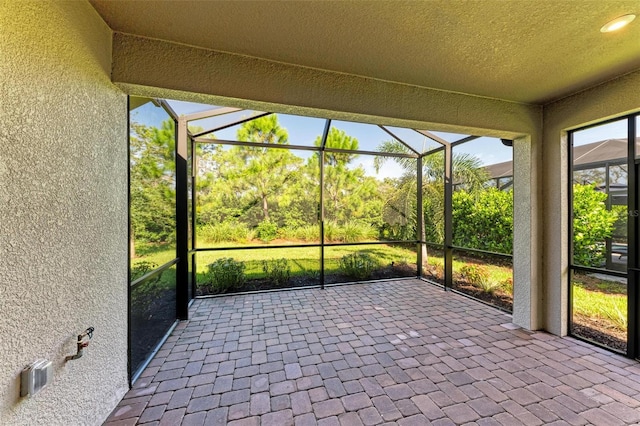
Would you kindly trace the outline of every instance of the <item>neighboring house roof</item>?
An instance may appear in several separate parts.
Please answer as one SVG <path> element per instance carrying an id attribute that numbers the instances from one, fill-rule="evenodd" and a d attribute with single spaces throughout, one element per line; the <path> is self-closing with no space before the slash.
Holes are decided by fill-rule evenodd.
<path id="1" fill-rule="evenodd" d="M 606 140 L 592 143 L 575 147 L 573 151 L 573 160 L 574 168 L 585 169 L 590 167 L 583 167 L 589 165 L 603 164 L 609 162 L 626 162 L 628 151 L 627 139 L 608 139 Z"/>
<path id="2" fill-rule="evenodd" d="M 626 162 L 627 152 L 627 139 L 609 139 L 575 147 L 573 151 L 574 167 L 578 169 L 588 169 L 588 165 L 598 166 L 608 162 L 615 163 Z M 489 165 L 485 167 L 491 179 L 495 179 L 513 176 L 513 162 L 510 161 Z"/>
<path id="3" fill-rule="evenodd" d="M 509 162 L 504 162 L 491 165 L 485 167 L 491 179 L 496 179 L 506 177 L 511 177 L 513 174 L 513 161 L 507 161 Z"/>

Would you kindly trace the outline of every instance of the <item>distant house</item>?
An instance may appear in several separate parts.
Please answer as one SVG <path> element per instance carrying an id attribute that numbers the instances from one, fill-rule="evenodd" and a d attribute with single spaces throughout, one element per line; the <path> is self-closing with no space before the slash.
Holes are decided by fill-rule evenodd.
<path id="1" fill-rule="evenodd" d="M 626 180 L 627 144 L 626 139 L 609 139 L 578 146 L 573 149 L 573 177 L 574 183 L 589 184 L 595 183 L 597 188 L 610 194 L 613 204 L 626 204 L 626 198 L 627 184 Z M 486 166 L 485 169 L 490 177 L 489 181 L 491 185 L 505 191 L 513 186 L 513 161 L 508 161 Z"/>

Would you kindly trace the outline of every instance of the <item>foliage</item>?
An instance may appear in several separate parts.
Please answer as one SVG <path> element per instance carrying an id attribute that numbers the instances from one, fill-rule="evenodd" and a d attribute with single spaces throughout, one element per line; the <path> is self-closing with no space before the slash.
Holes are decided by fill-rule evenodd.
<path id="1" fill-rule="evenodd" d="M 511 254 L 513 249 L 513 193 L 509 191 L 501 191 L 495 188 L 489 188 L 472 192 L 464 190 L 455 191 L 452 198 L 453 234 L 453 244 L 457 246 L 507 254 Z"/>
<path id="2" fill-rule="evenodd" d="M 618 214 L 616 210 L 607 210 L 605 203 L 608 194 L 597 191 L 594 185 L 573 184 L 573 254 L 575 263 L 584 266 L 599 267 L 604 264 L 606 257 L 606 245 L 605 240 L 611 236 Z"/>
<path id="3" fill-rule="evenodd" d="M 261 207 L 263 220 L 270 220 L 270 200 L 282 193 L 287 181 L 294 178 L 300 159 L 285 149 L 277 149 L 249 147 L 235 147 L 230 150 L 231 154 L 229 161 L 233 168 L 227 169 L 227 178 L 231 180 L 232 186 L 243 193 L 244 197 L 253 198 Z M 237 132 L 238 141 L 255 142 L 262 143 L 266 145 L 288 145 L 288 133 L 278 122 L 277 114 L 268 115 L 244 123 Z"/>
<path id="4" fill-rule="evenodd" d="M 263 220 L 277 221 L 277 213 L 281 203 L 286 206 L 291 201 L 290 188 L 298 183 L 303 184 L 307 181 L 299 173 L 304 161 L 289 150 L 275 148 L 271 146 L 288 144 L 288 133 L 278 122 L 277 114 L 267 116 L 261 117 L 243 123 L 237 132 L 237 140 L 245 142 L 262 143 L 264 147 L 247 146 L 219 147 L 208 147 L 197 152 L 203 160 L 198 162 L 198 179 L 197 216 L 200 223 L 210 223 L 241 219 L 251 228 L 256 226 Z"/>
<path id="5" fill-rule="evenodd" d="M 508 294 L 514 295 L 513 294 L 513 280 L 512 276 L 500 281 L 500 287 Z"/>
<path id="6" fill-rule="evenodd" d="M 272 114 L 265 116 L 256 118 L 246 122 L 237 130 L 237 137 L 239 141 L 253 142 L 257 143 L 274 144 L 288 144 L 288 133 L 286 129 L 280 126 L 278 122 L 278 118 L 276 114 Z"/>
<path id="7" fill-rule="evenodd" d="M 489 281 L 490 275 L 488 270 L 485 266 L 471 263 L 463 265 L 460 270 L 461 275 L 469 282 L 479 284 Z"/>
<path id="8" fill-rule="evenodd" d="M 627 307 L 627 296 L 618 294 L 608 294 L 598 291 L 589 290 L 578 283 L 574 283 L 572 296 L 573 300 L 573 310 L 575 315 L 584 317 L 590 320 L 602 320 L 612 328 L 621 331 L 626 332 L 628 326 Z"/>
<path id="9" fill-rule="evenodd" d="M 267 219 L 260 222 L 256 229 L 256 236 L 265 243 L 269 242 L 277 237 L 278 229 L 277 224 Z"/>
<path id="10" fill-rule="evenodd" d="M 423 263 L 423 274 L 430 277 L 434 280 L 439 281 L 444 281 L 444 263 L 441 259 L 435 258 L 433 254 L 431 254 L 428 263 Z"/>
<path id="11" fill-rule="evenodd" d="M 325 147 L 344 150 L 357 150 L 359 146 L 358 138 L 348 136 L 345 131 L 332 126 L 327 136 Z M 357 155 L 352 153 L 347 153 L 327 152 L 325 155 L 325 160 L 328 166 L 335 166 L 347 164 L 357 157 Z M 318 136 L 313 143 L 317 146 L 321 146 L 321 136 Z"/>
<path id="12" fill-rule="evenodd" d="M 245 243 L 251 238 L 251 233 L 245 223 L 234 221 L 226 221 L 221 223 L 212 223 L 201 226 L 197 228 L 197 234 L 199 238 L 209 243 L 215 244 L 219 243 L 228 242 Z"/>
<path id="13" fill-rule="evenodd" d="M 266 275 L 266 278 L 276 286 L 281 287 L 287 284 L 291 276 L 291 268 L 287 259 L 283 258 L 279 259 L 263 260 L 262 265 L 263 271 Z"/>
<path id="14" fill-rule="evenodd" d="M 130 276 L 131 282 L 135 281 L 149 272 L 157 268 L 159 266 L 155 263 L 150 261 L 143 260 L 135 263 L 131 267 L 130 272 Z"/>
<path id="15" fill-rule="evenodd" d="M 485 265 L 471 264 L 464 264 L 460 270 L 461 275 L 467 282 L 479 288 L 486 293 L 493 294 L 501 287 L 500 283 L 492 279 L 489 269 Z"/>
<path id="16" fill-rule="evenodd" d="M 612 231 L 612 237 L 613 241 L 621 240 L 621 241 L 626 243 L 627 235 L 628 209 L 628 205 L 612 205 L 610 209 L 616 212 L 617 218 Z"/>
<path id="17" fill-rule="evenodd" d="M 423 194 L 423 233 L 422 237 L 424 240 L 441 244 L 444 240 L 444 183 L 445 171 L 444 152 L 441 151 L 424 156 L 422 161 L 423 165 L 421 186 Z M 478 158 L 464 153 L 454 153 L 452 158 L 453 179 L 457 186 L 472 191 L 480 191 L 489 177 Z M 408 219 L 416 211 L 415 202 L 415 161 L 409 158 L 379 156 L 375 159 L 374 164 L 377 169 L 381 168 L 385 161 L 392 159 L 404 169 L 406 174 L 399 182 L 397 194 L 404 199 L 404 204 L 407 208 L 406 213 Z M 393 153 L 411 154 L 410 150 L 400 142 L 394 141 L 385 141 L 377 148 L 381 151 Z M 406 221 L 408 226 L 415 224 L 415 219 Z M 411 233 L 409 228 L 404 232 Z"/>
<path id="18" fill-rule="evenodd" d="M 382 222 L 379 226 L 379 238 L 386 240 L 417 240 L 417 184 L 415 171 L 416 165 L 416 160 L 409 158 L 401 158 L 409 167 L 401 178 L 386 178 L 379 186 L 379 190 L 384 201 Z"/>
<path id="19" fill-rule="evenodd" d="M 325 219 L 342 225 L 354 219 L 369 223 L 374 226 L 380 225 L 383 201 L 378 188 L 379 182 L 374 178 L 366 175 L 366 172 L 362 166 L 354 167 L 350 165 L 359 155 L 350 153 L 325 152 L 324 179 Z M 345 131 L 338 129 L 334 127 L 329 131 L 325 147 L 349 150 L 357 150 L 360 142 L 355 138 L 347 135 Z M 319 166 L 318 153 L 310 158 L 308 165 L 315 175 L 319 175 Z M 318 136 L 315 141 L 316 146 L 320 145 L 322 137 Z"/>
<path id="20" fill-rule="evenodd" d="M 318 242 L 320 237 L 320 230 L 319 225 L 309 225 L 294 227 L 289 227 L 282 229 L 282 235 L 284 239 L 291 240 L 300 240 L 306 242 Z"/>
<path id="21" fill-rule="evenodd" d="M 212 293 L 223 293 L 227 292 L 231 289 L 238 289 L 246 282 L 245 269 L 245 263 L 239 262 L 232 258 L 220 258 L 207 266 L 206 281 L 203 285 Z"/>
<path id="22" fill-rule="evenodd" d="M 372 239 L 377 235 L 377 230 L 369 224 L 363 221 L 352 220 L 341 225 L 333 221 L 325 221 L 325 240 L 331 242 L 343 242 L 347 243 L 364 241 Z"/>
<path id="23" fill-rule="evenodd" d="M 379 267 L 377 259 L 368 253 L 362 251 L 344 255 L 340 260 L 340 270 L 347 276 L 357 279 L 363 279 L 368 278 L 372 275 L 373 271 Z"/>
<path id="24" fill-rule="evenodd" d="M 163 303 L 163 299 L 165 299 L 167 294 L 167 289 L 163 284 L 163 278 L 168 271 L 164 270 L 163 272 L 157 273 L 137 283 L 131 287 L 131 294 L 130 299 L 132 314 L 139 318 L 145 319 L 150 319 L 155 314 L 159 304 Z M 145 260 L 141 260 L 131 265 L 130 278 L 132 283 L 139 279 L 148 273 L 158 268 L 158 264 Z"/>
<path id="25" fill-rule="evenodd" d="M 175 241 L 175 135 L 174 122 L 169 119 L 163 122 L 160 128 L 146 126 L 135 122 L 131 122 L 130 141 L 130 194 L 131 234 L 135 241 L 158 243 Z"/>

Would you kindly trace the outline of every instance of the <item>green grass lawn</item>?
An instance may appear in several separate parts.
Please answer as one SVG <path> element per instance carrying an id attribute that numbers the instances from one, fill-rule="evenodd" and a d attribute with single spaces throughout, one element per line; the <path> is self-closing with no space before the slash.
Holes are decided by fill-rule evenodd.
<path id="1" fill-rule="evenodd" d="M 200 252 L 196 253 L 196 264 L 197 274 L 205 273 L 208 265 L 221 258 L 229 257 L 245 263 L 245 272 L 248 278 L 258 278 L 263 277 L 262 262 L 266 260 L 286 258 L 289 262 L 292 276 L 301 275 L 318 275 L 320 270 L 320 247 L 312 247 L 270 248 L 266 244 L 264 248 Z M 359 251 L 365 251 L 379 260 L 381 266 L 388 266 L 391 262 L 400 263 L 416 264 L 416 251 L 404 247 L 381 244 L 379 245 L 362 245 L 325 247 L 325 273 L 335 273 L 339 271 L 339 261 L 342 256 Z M 138 257 L 131 262 L 134 266 L 142 261 L 152 262 L 159 266 L 175 258 L 175 250 L 159 248 L 155 250 L 147 250 L 144 256 Z"/>
<path id="2" fill-rule="evenodd" d="M 512 294 L 512 285 L 507 285 L 508 282 L 512 282 L 513 271 L 511 266 L 492 264 L 485 261 L 465 258 L 454 257 L 452 266 L 454 277 L 454 281 L 461 278 L 461 271 L 465 265 L 472 263 L 481 265 L 488 271 L 488 279 L 497 285 L 506 293 Z M 444 270 L 444 258 L 438 253 L 428 255 L 428 264 L 443 274 Z M 444 279 L 443 275 L 438 277 L 440 279 Z"/>
<path id="3" fill-rule="evenodd" d="M 598 318 L 609 323 L 618 330 L 626 332 L 628 323 L 627 318 L 627 296 L 607 294 L 601 292 L 588 290 L 580 286 L 574 286 L 573 292 L 574 310 L 575 314 L 582 315 L 588 318 Z"/>
<path id="4" fill-rule="evenodd" d="M 584 319 L 598 322 L 620 332 L 627 332 L 627 304 L 626 285 L 594 278 L 584 275 L 577 275 L 573 282 L 573 304 L 574 313 Z M 200 277 L 205 273 L 208 265 L 223 257 L 230 257 L 245 263 L 247 279 L 255 279 L 264 277 L 262 262 L 267 260 L 284 258 L 288 260 L 292 276 L 308 275 L 313 277 L 320 276 L 320 247 L 310 247 L 270 248 L 265 244 L 265 248 L 201 252 L 196 255 L 197 272 Z M 405 247 L 382 244 L 376 245 L 335 246 L 325 247 L 325 274 L 339 273 L 340 269 L 339 263 L 341 258 L 348 254 L 360 251 L 366 252 L 377 259 L 381 266 L 389 266 L 391 262 L 412 264 L 416 263 L 416 251 Z M 160 248 L 146 248 L 144 255 L 133 260 L 133 265 L 145 261 L 155 263 L 158 267 L 175 258 L 175 249 Z M 508 283 L 513 277 L 512 268 L 507 265 L 494 265 L 478 261 L 487 269 L 491 281 L 499 283 Z M 436 251 L 430 251 L 427 264 L 439 275 L 443 273 L 443 257 Z M 471 259 L 455 257 L 453 263 L 454 279 L 460 279 L 460 272 L 464 265 L 469 263 Z M 163 273 L 161 281 L 163 286 L 175 285 L 175 267 Z M 500 290 L 508 294 L 512 294 L 512 289 L 505 285 Z"/>
<path id="5" fill-rule="evenodd" d="M 607 324 L 613 329 L 626 333 L 628 324 L 627 311 L 627 288 L 626 284 L 599 279 L 588 275 L 576 274 L 572 282 L 573 288 L 573 308 L 574 314 L 581 317 L 586 320 L 598 321 Z"/>

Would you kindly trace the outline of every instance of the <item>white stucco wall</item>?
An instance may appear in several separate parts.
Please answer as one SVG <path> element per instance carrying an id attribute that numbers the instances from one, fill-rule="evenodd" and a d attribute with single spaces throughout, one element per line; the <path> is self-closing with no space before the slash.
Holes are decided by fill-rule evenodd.
<path id="1" fill-rule="evenodd" d="M 112 33 L 88 3 L 0 0 L 0 337 L 0 425 L 100 425 L 127 390 L 127 119 L 126 96 L 110 82 Z M 38 358 L 53 360 L 55 372 L 53 383 L 34 398 L 19 398 L 19 373 L 23 367 Z M 95 335 L 83 358 L 64 364 L 64 357 L 76 352 L 76 335 L 89 326 L 95 326 Z"/>
<path id="2" fill-rule="evenodd" d="M 554 334 L 566 335 L 568 331 L 568 208 L 568 154 L 567 131 L 578 127 L 640 110 L 640 70 L 545 106 L 543 115 L 544 137 L 542 165 L 544 169 L 542 184 L 543 188 L 542 211 L 544 258 L 543 263 L 545 302 L 545 328 Z"/>

